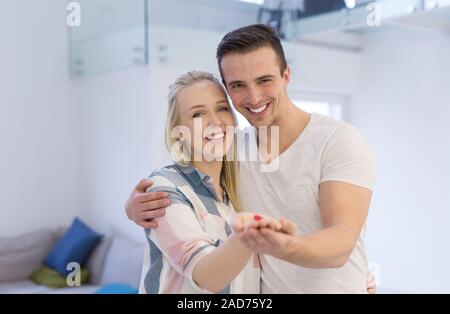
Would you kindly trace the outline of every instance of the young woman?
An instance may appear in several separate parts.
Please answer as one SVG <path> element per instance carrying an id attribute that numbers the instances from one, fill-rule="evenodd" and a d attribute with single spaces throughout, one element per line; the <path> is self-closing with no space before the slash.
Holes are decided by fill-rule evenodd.
<path id="1" fill-rule="evenodd" d="M 167 209 L 164 217 L 158 219 L 158 228 L 145 230 L 149 249 L 145 255 L 140 292 L 147 293 L 260 293 L 260 266 L 258 256 L 250 251 L 239 239 L 239 232 L 248 227 L 267 227 L 282 232 L 294 233 L 294 227 L 292 223 L 248 213 L 242 213 L 237 191 L 238 176 L 234 135 L 236 120 L 229 103 L 226 92 L 219 80 L 212 73 L 193 71 L 179 77 L 170 88 L 168 113 L 166 125 L 166 143 L 175 163 L 158 170 L 151 175 L 154 184 L 148 191 L 160 191 L 168 193 L 171 204 Z"/>

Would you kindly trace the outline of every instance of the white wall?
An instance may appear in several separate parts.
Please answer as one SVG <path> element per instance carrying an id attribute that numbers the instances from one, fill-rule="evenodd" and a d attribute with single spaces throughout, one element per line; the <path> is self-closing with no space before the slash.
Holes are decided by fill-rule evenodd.
<path id="1" fill-rule="evenodd" d="M 152 118 L 149 98 L 151 82 L 148 67 L 144 69 L 118 72 L 78 80 L 74 82 L 80 95 L 80 114 L 81 158 L 80 187 L 81 192 L 79 213 L 82 218 L 99 231 L 108 233 L 129 234 L 140 231 L 127 221 L 123 208 L 124 203 L 138 179 L 147 175 L 152 163 L 152 148 L 151 124 L 155 122 Z M 138 233 L 142 239 L 142 233 Z"/>
<path id="2" fill-rule="evenodd" d="M 76 101 L 72 101 L 73 96 L 67 70 L 67 41 L 65 23 L 65 1 L 44 0 L 40 1 L 16 0 L 2 3 L 0 11 L 0 174 L 0 236 L 9 236 L 48 226 L 57 226 L 68 223 L 78 208 L 78 130 L 77 128 L 78 113 Z"/>
<path id="3" fill-rule="evenodd" d="M 413 31 L 396 31 L 367 35 L 364 40 L 363 68 L 364 78 L 363 93 L 357 96 L 348 113 L 349 120 L 366 135 L 376 155 L 378 166 L 378 180 L 368 221 L 367 244 L 369 259 L 379 264 L 381 272 L 381 291 L 420 292 L 450 292 L 450 270 L 448 265 L 450 258 L 449 242 L 450 238 L 450 196 L 449 192 L 450 182 L 450 94 L 449 90 L 450 74 L 450 35 L 441 33 Z"/>

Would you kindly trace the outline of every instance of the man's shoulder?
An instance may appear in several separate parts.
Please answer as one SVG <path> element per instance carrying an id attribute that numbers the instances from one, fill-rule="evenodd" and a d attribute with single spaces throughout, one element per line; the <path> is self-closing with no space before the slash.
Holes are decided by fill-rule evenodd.
<path id="1" fill-rule="evenodd" d="M 351 127 L 351 125 L 346 122 L 327 116 L 317 113 L 312 113 L 311 116 L 312 122 L 312 127 L 316 129 L 320 132 L 332 132 L 340 128 L 345 127 Z"/>
<path id="2" fill-rule="evenodd" d="M 154 183 L 153 187 L 160 186 L 172 187 L 183 186 L 187 184 L 185 179 L 176 169 L 176 165 L 168 165 L 157 169 L 152 172 L 149 177 Z"/>
<path id="3" fill-rule="evenodd" d="M 311 127 L 310 134 L 316 139 L 321 138 L 326 142 L 338 139 L 342 137 L 355 136 L 359 136 L 359 131 L 355 127 L 350 124 L 346 122 L 316 113 L 315 112 L 312 116 L 314 120 Z"/>
<path id="4" fill-rule="evenodd" d="M 177 172 L 173 167 L 173 165 L 166 165 L 168 166 L 161 167 L 154 170 L 153 170 L 149 176 L 149 178 L 152 178 L 160 176 L 165 177 L 169 177 L 172 175 L 176 175 L 177 173 Z"/>
<path id="5" fill-rule="evenodd" d="M 166 192 L 172 204 L 178 203 L 179 204 L 188 205 L 189 207 L 193 207 L 191 200 L 186 191 L 190 191 L 192 188 L 186 179 L 178 169 L 177 165 L 173 164 L 154 170 L 149 177 L 153 182 L 153 185 L 148 188 L 146 192 Z"/>

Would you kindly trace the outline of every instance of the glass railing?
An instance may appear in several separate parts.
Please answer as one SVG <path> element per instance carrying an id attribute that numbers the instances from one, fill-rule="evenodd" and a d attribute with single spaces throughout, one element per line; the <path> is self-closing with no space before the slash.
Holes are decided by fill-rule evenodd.
<path id="1" fill-rule="evenodd" d="M 281 35 L 286 39 L 303 37 L 311 35 L 344 30 L 362 30 L 391 24 L 399 20 L 403 20 L 421 15 L 447 17 L 447 13 L 450 6 L 450 0 L 359 0 L 354 1 L 334 0 L 304 0 L 303 5 L 298 7 L 291 6 L 290 8 L 281 5 L 277 8 L 262 8 L 261 11 L 271 16 L 271 23 L 276 25 L 279 30 Z"/>
<path id="2" fill-rule="evenodd" d="M 67 10 L 67 22 L 69 33 L 69 47 L 70 55 L 69 66 L 72 79 L 76 78 L 111 71 L 143 66 L 148 63 L 147 24 L 147 0 L 78 0 L 73 2 L 68 1 Z"/>

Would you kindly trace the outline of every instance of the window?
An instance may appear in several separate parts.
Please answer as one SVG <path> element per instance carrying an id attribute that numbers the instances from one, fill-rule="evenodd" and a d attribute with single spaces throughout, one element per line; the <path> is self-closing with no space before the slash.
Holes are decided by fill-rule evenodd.
<path id="1" fill-rule="evenodd" d="M 310 113 L 315 112 L 323 115 L 328 116 L 337 120 L 341 120 L 341 104 L 335 103 L 317 101 L 299 100 L 293 100 L 294 104 L 301 109 L 305 111 Z"/>

